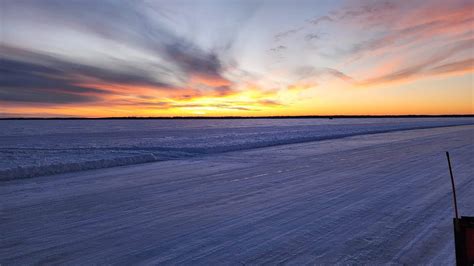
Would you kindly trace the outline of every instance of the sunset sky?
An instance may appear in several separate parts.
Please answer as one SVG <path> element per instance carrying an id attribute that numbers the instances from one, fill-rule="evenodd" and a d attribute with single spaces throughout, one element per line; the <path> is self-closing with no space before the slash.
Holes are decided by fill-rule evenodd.
<path id="1" fill-rule="evenodd" d="M 474 1 L 443 0 L 439 1 L 303 1 L 211 0 L 164 1 L 74 0 L 0 0 L 0 117 L 104 116 L 242 116 L 292 115 L 423 114 L 473 114 L 474 35 Z"/>

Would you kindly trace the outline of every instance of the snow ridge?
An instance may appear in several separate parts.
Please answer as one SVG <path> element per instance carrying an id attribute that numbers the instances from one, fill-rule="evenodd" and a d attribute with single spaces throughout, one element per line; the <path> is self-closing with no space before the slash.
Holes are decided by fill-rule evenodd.
<path id="1" fill-rule="evenodd" d="M 337 121 L 317 119 L 304 119 L 300 121 L 288 120 L 259 121 L 251 120 L 244 122 L 237 120 L 218 124 L 214 121 L 201 120 L 202 125 L 194 125 L 195 121 L 181 121 L 171 124 L 161 121 L 146 122 L 137 126 L 134 121 L 45 121 L 50 124 L 31 123 L 39 121 L 2 121 L 5 131 L 0 132 L 0 181 L 78 171 L 184 158 L 195 156 L 289 144 L 309 142 L 369 134 L 383 133 L 404 130 L 466 125 L 474 124 L 474 118 L 400 119 L 335 119 Z M 34 130 L 43 135 L 31 135 Z M 109 129 L 102 124 L 110 123 Z M 24 131 L 15 135 L 19 128 Z"/>

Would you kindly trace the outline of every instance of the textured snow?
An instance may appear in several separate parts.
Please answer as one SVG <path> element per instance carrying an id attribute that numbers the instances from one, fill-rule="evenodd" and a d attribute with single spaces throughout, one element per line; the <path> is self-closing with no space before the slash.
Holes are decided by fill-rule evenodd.
<path id="1" fill-rule="evenodd" d="M 254 149 L 143 164 L 10 181 L 0 183 L 0 265 L 46 264 L 95 265 L 107 264 L 194 265 L 285 264 L 291 265 L 314 264 L 425 264 L 454 265 L 451 186 L 444 151 L 450 150 L 458 192 L 458 201 L 461 215 L 474 215 L 474 126 L 458 126 L 393 132 Z"/>
<path id="2" fill-rule="evenodd" d="M 40 121 L 34 120 L 0 121 L 0 180 L 7 180 L 76 171 L 188 157 L 192 156 L 248 149 L 278 145 L 344 137 L 365 134 L 434 127 L 474 124 L 474 118 L 408 118 L 400 119 L 388 118 L 386 119 L 285 119 L 227 120 L 58 120 Z"/>

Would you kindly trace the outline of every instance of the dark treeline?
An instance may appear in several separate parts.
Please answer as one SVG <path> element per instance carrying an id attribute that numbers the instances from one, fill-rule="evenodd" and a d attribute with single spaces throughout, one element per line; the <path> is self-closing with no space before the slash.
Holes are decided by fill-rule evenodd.
<path id="1" fill-rule="evenodd" d="M 349 118 L 423 118 L 450 117 L 474 117 L 474 114 L 451 115 L 446 115 L 336 115 L 330 116 L 322 115 L 324 116 L 316 115 L 294 116 L 211 116 L 207 117 L 203 116 L 184 116 L 162 117 L 141 117 L 137 116 L 125 117 L 59 117 L 50 117 L 46 118 L 38 117 L 20 117 L 16 118 L 12 117 L 8 118 L 0 118 L 0 120 L 149 120 L 158 120 L 181 119 L 312 119 L 326 119 Z"/>

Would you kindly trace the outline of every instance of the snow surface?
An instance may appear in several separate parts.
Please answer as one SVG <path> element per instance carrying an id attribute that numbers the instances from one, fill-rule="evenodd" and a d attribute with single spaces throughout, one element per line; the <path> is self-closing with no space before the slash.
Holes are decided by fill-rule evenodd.
<path id="1" fill-rule="evenodd" d="M 444 151 L 450 150 L 458 191 L 458 201 L 461 215 L 474 215 L 474 125 L 392 132 L 239 151 L 143 164 L 0 182 L 0 264 L 123 264 L 178 264 L 191 265 L 284 264 L 297 265 L 318 263 L 323 264 L 454 264 L 451 187 Z"/>
<path id="2" fill-rule="evenodd" d="M 474 124 L 474 118 L 381 118 L 377 119 L 266 119 L 240 120 L 56 120 L 42 121 L 34 120 L 0 121 L 0 180 L 7 180 L 76 171 L 188 157 L 192 156 L 248 149 L 278 145 L 344 137 L 365 134 L 434 127 Z"/>

